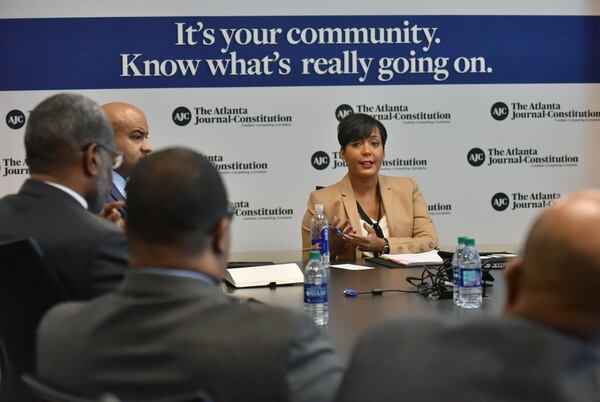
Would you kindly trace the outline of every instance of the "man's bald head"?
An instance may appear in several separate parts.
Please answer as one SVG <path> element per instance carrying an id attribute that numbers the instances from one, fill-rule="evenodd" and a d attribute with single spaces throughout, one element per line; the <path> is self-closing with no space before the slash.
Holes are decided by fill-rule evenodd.
<path id="1" fill-rule="evenodd" d="M 114 137 L 116 148 L 124 154 L 124 159 L 122 164 L 116 171 L 125 178 L 129 177 L 133 168 L 139 161 L 143 157 L 149 154 L 152 150 L 148 139 L 149 131 L 146 117 L 140 109 L 133 105 L 121 102 L 112 102 L 102 106 L 103 110 L 113 127 Z"/>
<path id="2" fill-rule="evenodd" d="M 600 298 L 598 294 L 600 287 L 600 190 L 586 190 L 563 197 L 542 213 L 532 226 L 526 242 L 521 262 L 506 273 L 510 288 L 508 312 L 526 315 L 568 330 L 574 329 L 585 337 L 600 334 Z M 586 330 L 582 328 L 583 322 L 573 322 L 587 315 L 594 318 Z"/>

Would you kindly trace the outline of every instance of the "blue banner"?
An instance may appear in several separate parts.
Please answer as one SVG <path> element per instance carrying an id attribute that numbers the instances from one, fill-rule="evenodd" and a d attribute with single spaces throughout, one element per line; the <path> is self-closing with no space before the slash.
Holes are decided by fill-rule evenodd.
<path id="1" fill-rule="evenodd" d="M 259 16 L 245 17 L 177 17 L 0 19 L 0 90 L 46 90 L 136 88 L 366 85 L 541 83 L 600 83 L 600 17 L 592 16 Z"/>

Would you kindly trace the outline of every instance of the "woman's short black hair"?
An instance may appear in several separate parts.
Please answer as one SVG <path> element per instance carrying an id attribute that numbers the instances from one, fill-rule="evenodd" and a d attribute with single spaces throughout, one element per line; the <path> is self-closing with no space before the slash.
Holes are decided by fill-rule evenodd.
<path id="1" fill-rule="evenodd" d="M 338 126 L 338 141 L 342 149 L 344 149 L 346 145 L 355 140 L 368 138 L 376 127 L 377 128 L 381 136 L 383 146 L 384 148 L 387 138 L 387 132 L 383 124 L 373 117 L 363 113 L 351 113 L 341 120 Z"/>

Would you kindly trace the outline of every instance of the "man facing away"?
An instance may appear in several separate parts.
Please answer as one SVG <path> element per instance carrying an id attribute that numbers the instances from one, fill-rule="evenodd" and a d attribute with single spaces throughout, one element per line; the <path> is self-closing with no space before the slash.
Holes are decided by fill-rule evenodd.
<path id="1" fill-rule="evenodd" d="M 389 321 L 373 329 L 364 336 L 356 348 L 347 374 L 340 389 L 339 401 L 379 400 L 384 401 L 416 400 L 421 401 L 600 401 L 600 357 L 598 351 L 600 330 L 600 191 L 590 190 L 564 197 L 542 213 L 530 230 L 521 260 L 508 267 L 505 273 L 508 291 L 504 317 L 479 318 L 457 325 L 430 320 Z"/>
<path id="2" fill-rule="evenodd" d="M 116 149 L 123 153 L 123 161 L 120 166 L 113 171 L 113 183 L 112 188 L 105 202 L 120 201 L 125 201 L 126 197 L 126 192 L 125 187 L 133 169 L 140 159 L 152 152 L 152 149 L 148 139 L 149 133 L 148 125 L 146 117 L 140 109 L 130 104 L 122 102 L 112 102 L 103 105 L 102 108 L 111 124 L 113 128 L 114 138 Z M 127 212 L 126 206 L 122 206 L 119 211 L 125 220 Z"/>
<path id="3" fill-rule="evenodd" d="M 84 96 L 72 94 L 59 94 L 46 99 L 34 108 L 29 117 L 25 131 L 25 146 L 30 175 L 17 194 L 9 195 L 0 200 L 0 243 L 31 236 L 40 246 L 47 264 L 61 276 L 72 297 L 76 299 L 87 299 L 114 289 L 122 279 L 127 262 L 127 256 L 124 237 L 114 224 L 98 217 L 87 210 L 99 211 L 111 187 L 111 168 L 119 160 L 119 154 L 114 148 L 111 128 L 102 111 L 96 103 Z"/>
<path id="4" fill-rule="evenodd" d="M 46 315 L 38 330 L 37 371 L 42 380 L 68 391 L 93 397 L 103 392 L 110 392 L 121 398 L 147 398 L 203 390 L 220 402 L 233 401 L 258 402 L 281 401 L 331 401 L 341 378 L 341 368 L 331 345 L 308 316 L 258 303 L 234 301 L 223 294 L 219 286 L 228 260 L 231 215 L 223 182 L 213 165 L 203 156 L 191 150 L 175 148 L 157 152 L 142 160 L 134 170 L 129 182 L 127 202 L 129 209 L 126 232 L 131 255 L 131 269 L 118 291 L 87 303 L 70 303 L 57 306 Z"/>

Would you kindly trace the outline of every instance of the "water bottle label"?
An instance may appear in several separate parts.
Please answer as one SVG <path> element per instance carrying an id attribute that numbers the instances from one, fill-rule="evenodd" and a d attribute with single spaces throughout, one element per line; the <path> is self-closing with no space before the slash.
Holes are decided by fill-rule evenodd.
<path id="1" fill-rule="evenodd" d="M 328 243 L 329 237 L 329 230 L 326 226 L 321 229 L 320 236 L 320 254 L 323 255 L 328 253 L 329 251 Z"/>
<path id="2" fill-rule="evenodd" d="M 328 303 L 328 287 L 327 283 L 317 285 L 315 284 L 304 284 L 304 302 L 312 304 L 323 303 Z"/>
<path id="3" fill-rule="evenodd" d="M 460 271 L 458 266 L 454 266 L 453 269 L 453 281 L 454 285 L 459 286 L 460 278 Z"/>
<path id="4" fill-rule="evenodd" d="M 464 268 L 460 270 L 460 286 L 469 288 L 470 287 L 481 287 L 481 269 L 466 269 Z"/>

